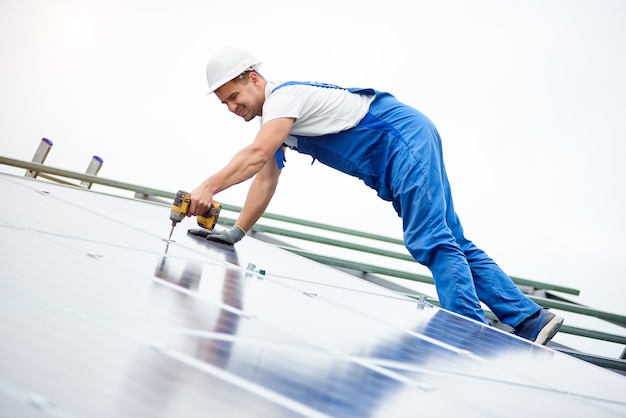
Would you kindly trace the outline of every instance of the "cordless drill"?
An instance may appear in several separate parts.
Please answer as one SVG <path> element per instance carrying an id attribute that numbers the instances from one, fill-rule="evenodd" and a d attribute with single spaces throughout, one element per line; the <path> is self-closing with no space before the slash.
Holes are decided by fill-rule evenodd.
<path id="1" fill-rule="evenodd" d="M 170 240 L 174 229 L 177 224 L 184 219 L 188 212 L 191 200 L 190 193 L 180 190 L 176 194 L 174 201 L 171 207 L 170 215 L 170 219 L 172 222 L 172 226 L 168 240 Z M 221 204 L 212 200 L 212 204 L 208 211 L 203 214 L 197 216 L 197 222 L 200 227 L 211 230 L 215 227 L 221 208 Z"/>

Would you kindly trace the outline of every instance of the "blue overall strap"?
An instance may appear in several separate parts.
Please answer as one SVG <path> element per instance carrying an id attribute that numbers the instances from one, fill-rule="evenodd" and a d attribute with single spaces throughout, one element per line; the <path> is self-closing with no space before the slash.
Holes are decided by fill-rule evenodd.
<path id="1" fill-rule="evenodd" d="M 336 85 L 325 83 L 305 81 L 288 81 L 290 82 L 285 82 L 275 87 L 272 91 L 272 93 L 281 88 L 294 85 L 305 85 L 324 88 L 331 88 L 336 89 L 347 90 L 352 93 L 356 93 L 370 95 L 374 95 L 375 93 L 374 89 L 362 88 L 344 88 Z M 283 148 L 281 147 L 275 152 L 274 156 L 278 167 L 280 169 L 284 168 L 286 160 Z"/>
<path id="2" fill-rule="evenodd" d="M 283 148 L 281 145 L 275 153 L 274 155 L 278 168 L 279 169 L 283 169 L 285 165 L 286 159 Z"/>
<path id="3" fill-rule="evenodd" d="M 305 85 L 317 87 L 328 88 L 332 88 L 336 89 L 347 90 L 351 93 L 356 93 L 360 94 L 373 95 L 375 94 L 375 90 L 370 88 L 346 88 L 331 84 L 317 82 L 301 81 L 291 81 L 280 84 L 272 90 L 272 93 L 279 89 L 283 87 L 294 85 Z"/>
<path id="4" fill-rule="evenodd" d="M 326 88 L 330 88 L 346 90 L 345 88 L 331 84 L 315 82 L 303 81 L 291 81 L 280 84 L 272 90 L 272 93 L 279 89 L 283 87 L 295 85 L 306 85 L 310 86 Z"/>

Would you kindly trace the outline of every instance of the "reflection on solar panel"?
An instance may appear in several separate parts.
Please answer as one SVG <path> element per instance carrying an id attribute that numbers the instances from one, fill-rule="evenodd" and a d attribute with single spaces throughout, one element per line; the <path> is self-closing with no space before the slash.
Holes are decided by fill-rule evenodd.
<path id="1" fill-rule="evenodd" d="M 0 415 L 11 417 L 34 416 L 75 417 L 275 417 L 533 416 L 626 416 L 626 377 L 413 300 L 248 237 L 233 248 L 185 235 L 187 229 L 196 226 L 187 218 L 175 230 L 172 244 L 163 241 L 169 231 L 168 207 L 7 175 L 1 175 L 0 252 Z"/>

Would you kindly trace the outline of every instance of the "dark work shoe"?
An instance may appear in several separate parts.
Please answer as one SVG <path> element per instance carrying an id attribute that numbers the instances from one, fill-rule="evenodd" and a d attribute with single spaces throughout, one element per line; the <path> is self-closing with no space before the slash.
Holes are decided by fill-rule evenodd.
<path id="1" fill-rule="evenodd" d="M 550 341 L 559 330 L 564 320 L 563 318 L 555 314 L 544 308 L 537 313 L 527 319 L 515 328 L 515 335 L 537 343 L 543 345 Z"/>

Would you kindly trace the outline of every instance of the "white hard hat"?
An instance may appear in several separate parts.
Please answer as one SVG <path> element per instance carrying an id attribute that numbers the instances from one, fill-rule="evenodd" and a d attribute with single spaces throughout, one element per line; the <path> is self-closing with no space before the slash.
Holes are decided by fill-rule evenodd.
<path id="1" fill-rule="evenodd" d="M 234 47 L 228 47 L 217 51 L 210 59 L 206 68 L 206 75 L 209 88 L 208 94 L 212 93 L 217 89 L 246 71 L 252 70 L 256 70 L 261 63 L 259 59 L 242 49 Z"/>

